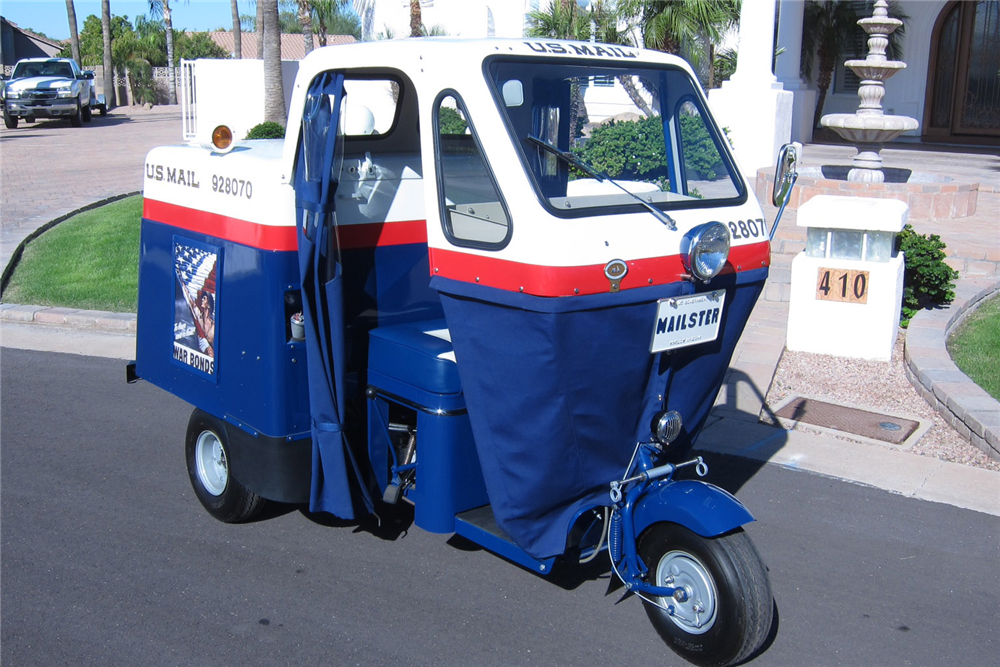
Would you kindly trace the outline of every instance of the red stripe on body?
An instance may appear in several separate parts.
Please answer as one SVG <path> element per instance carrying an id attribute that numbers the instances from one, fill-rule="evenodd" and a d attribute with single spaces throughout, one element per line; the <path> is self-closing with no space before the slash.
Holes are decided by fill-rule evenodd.
<path id="1" fill-rule="evenodd" d="M 236 218 L 146 198 L 144 202 L 143 214 L 144 218 L 193 232 L 208 235 L 263 250 L 280 251 L 297 251 L 296 227 L 264 225 Z M 346 225 L 337 227 L 342 249 L 352 249 L 420 243 L 426 243 L 426 226 L 423 220 Z"/>
<path id="2" fill-rule="evenodd" d="M 595 294 L 609 291 L 609 280 L 604 276 L 604 264 L 581 266 L 557 267 L 527 264 L 438 248 L 430 248 L 430 259 L 433 275 L 538 296 L 551 297 Z M 646 258 L 627 261 L 629 270 L 619 287 L 624 290 L 634 288 L 673 283 L 683 279 L 686 273 L 680 255 Z M 765 242 L 733 247 L 728 262 L 722 273 L 751 270 L 769 266 L 769 243 Z"/>

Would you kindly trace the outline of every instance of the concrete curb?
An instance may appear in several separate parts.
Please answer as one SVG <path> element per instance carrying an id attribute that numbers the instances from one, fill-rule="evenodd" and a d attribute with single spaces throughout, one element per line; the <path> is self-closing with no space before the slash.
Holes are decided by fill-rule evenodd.
<path id="1" fill-rule="evenodd" d="M 1000 292 L 1000 281 L 982 281 L 967 280 L 958 282 L 955 299 L 948 307 L 920 312 L 910 322 L 905 339 L 905 365 L 907 377 L 924 399 L 937 410 L 956 431 L 994 460 L 1000 460 L 1000 403 L 976 384 L 954 364 L 946 347 L 948 336 L 980 302 Z"/>
<path id="2" fill-rule="evenodd" d="M 907 497 L 940 503 L 1000 516 L 1000 472 L 953 463 L 900 450 L 892 446 L 860 443 L 807 432 L 790 431 L 762 424 L 750 424 L 730 419 L 710 420 L 695 446 L 696 450 L 736 456 L 793 470 L 802 470 L 881 489 Z"/>
<path id="3" fill-rule="evenodd" d="M 129 313 L 118 313 L 106 311 L 86 310 L 41 306 L 10 304 L 0 304 L 0 321 L 23 324 L 36 324 L 103 331 L 135 334 L 137 327 L 137 315 Z"/>

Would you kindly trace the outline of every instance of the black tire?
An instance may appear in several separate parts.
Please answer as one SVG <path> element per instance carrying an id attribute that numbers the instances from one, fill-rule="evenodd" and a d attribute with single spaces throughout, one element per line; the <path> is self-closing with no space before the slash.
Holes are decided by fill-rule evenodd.
<path id="1" fill-rule="evenodd" d="M 774 602 L 765 566 L 751 540 L 741 529 L 715 538 L 704 538 L 676 524 L 658 523 L 646 530 L 639 540 L 639 554 L 649 569 L 648 580 L 655 585 L 681 587 L 689 594 L 685 601 L 662 597 L 656 600 L 675 606 L 677 613 L 672 615 L 659 605 L 644 601 L 647 616 L 662 638 L 677 654 L 692 663 L 706 667 L 714 667 L 739 663 L 758 651 L 768 637 L 772 623 Z"/>
<path id="2" fill-rule="evenodd" d="M 5 110 L 3 114 L 4 124 L 7 129 L 16 129 L 18 125 L 18 117 L 9 115 Z"/>
<path id="3" fill-rule="evenodd" d="M 76 108 L 76 111 L 74 115 L 70 117 L 71 127 L 82 127 L 82 108 L 78 100 Z"/>
<path id="4" fill-rule="evenodd" d="M 105 104 L 101 104 L 99 108 L 100 112 L 100 114 L 102 117 L 107 115 L 107 107 L 106 102 Z"/>
<path id="5" fill-rule="evenodd" d="M 248 521 L 259 515 L 267 504 L 266 500 L 243 486 L 229 473 L 230 447 L 226 424 L 201 410 L 196 409 L 190 418 L 186 439 L 186 454 L 187 466 L 192 486 L 199 501 L 212 516 L 225 523 L 238 523 Z"/>
<path id="6" fill-rule="evenodd" d="M 89 105 L 82 108 L 82 121 L 86 122 L 90 122 L 92 119 L 92 107 Z"/>

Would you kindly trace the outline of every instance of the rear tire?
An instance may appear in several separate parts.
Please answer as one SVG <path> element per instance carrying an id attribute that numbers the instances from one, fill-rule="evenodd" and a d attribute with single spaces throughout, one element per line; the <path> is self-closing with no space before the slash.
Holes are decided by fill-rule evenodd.
<path id="1" fill-rule="evenodd" d="M 239 523 L 248 521 L 259 515 L 267 504 L 266 500 L 243 486 L 230 473 L 230 446 L 226 425 L 220 420 L 196 408 L 190 419 L 186 439 L 186 460 L 192 486 L 199 501 L 212 516 L 225 523 Z"/>
<path id="2" fill-rule="evenodd" d="M 90 105 L 89 105 L 82 108 L 82 120 L 85 122 L 90 122 L 92 119 L 92 109 Z"/>
<path id="3" fill-rule="evenodd" d="M 647 616 L 662 638 L 678 655 L 699 666 L 716 667 L 735 664 L 745 660 L 761 648 L 770 633 L 774 602 L 765 566 L 751 540 L 741 529 L 716 538 L 704 538 L 676 524 L 660 523 L 649 528 L 639 539 L 639 555 L 650 571 L 646 578 L 654 585 L 681 588 L 684 592 L 680 598 L 654 598 L 662 604 L 675 607 L 674 615 L 655 604 L 644 601 Z"/>

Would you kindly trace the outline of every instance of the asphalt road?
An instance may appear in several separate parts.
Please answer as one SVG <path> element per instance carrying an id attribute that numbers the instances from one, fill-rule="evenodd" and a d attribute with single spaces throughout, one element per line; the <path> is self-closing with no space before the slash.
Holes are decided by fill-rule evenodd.
<path id="1" fill-rule="evenodd" d="M 203 511 L 192 493 L 184 465 L 183 438 L 190 407 L 148 384 L 125 385 L 122 361 L 4 348 L 0 357 L 2 409 L 0 660 L 4 666 L 59 665 L 494 665 L 685 664 L 662 645 L 635 599 L 615 606 L 605 567 L 542 579 L 462 541 L 394 525 L 381 530 L 319 519 L 292 507 L 251 525 L 223 525 Z M 711 478 L 736 491 L 760 520 L 748 528 L 770 569 L 779 618 L 778 633 L 754 665 L 996 665 L 1000 606 L 1000 518 L 805 473 L 713 456 Z"/>

